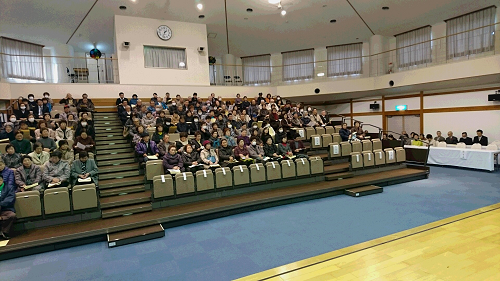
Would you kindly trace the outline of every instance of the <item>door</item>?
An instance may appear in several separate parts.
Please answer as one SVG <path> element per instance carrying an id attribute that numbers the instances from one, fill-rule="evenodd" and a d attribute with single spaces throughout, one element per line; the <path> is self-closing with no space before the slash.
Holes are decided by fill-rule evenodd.
<path id="1" fill-rule="evenodd" d="M 411 132 L 420 133 L 420 115 L 399 115 L 397 116 L 387 116 L 387 130 L 395 132 L 399 134 L 403 131 L 406 131 L 409 135 Z"/>

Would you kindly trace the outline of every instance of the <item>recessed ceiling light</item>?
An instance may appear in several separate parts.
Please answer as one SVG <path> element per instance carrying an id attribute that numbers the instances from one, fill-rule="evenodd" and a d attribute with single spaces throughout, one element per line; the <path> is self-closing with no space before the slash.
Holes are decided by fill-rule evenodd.
<path id="1" fill-rule="evenodd" d="M 245 10 L 250 13 L 253 12 L 253 9 L 249 8 Z"/>
<path id="2" fill-rule="evenodd" d="M 205 18 L 205 16 L 203 15 L 199 15 L 200 20 L 201 19 Z"/>
<path id="3" fill-rule="evenodd" d="M 281 13 L 282 16 L 285 16 L 287 12 L 285 11 L 287 10 L 282 10 Z"/>
<path id="4" fill-rule="evenodd" d="M 325 5 L 322 6 L 323 8 L 327 7 L 326 3 Z"/>
<path id="5" fill-rule="evenodd" d="M 132 0 L 130 1 L 135 3 L 136 1 L 137 0 Z"/>
<path id="6" fill-rule="evenodd" d="M 127 8 L 126 6 L 119 6 L 119 9 L 124 10 L 128 9 Z"/>
<path id="7" fill-rule="evenodd" d="M 244 20 L 248 20 L 248 18 L 244 18 Z"/>
<path id="8" fill-rule="evenodd" d="M 389 10 L 389 7 L 385 6 L 381 8 L 384 10 Z"/>
<path id="9" fill-rule="evenodd" d="M 282 1 L 280 0 L 269 0 L 267 1 L 271 4 L 278 4 Z"/>
<path id="10" fill-rule="evenodd" d="M 334 19 L 333 19 L 329 21 L 331 22 L 329 23 L 336 23 L 338 21 Z"/>
<path id="11" fill-rule="evenodd" d="M 203 4 L 200 3 L 198 4 L 197 5 L 198 10 L 202 10 L 203 8 Z"/>

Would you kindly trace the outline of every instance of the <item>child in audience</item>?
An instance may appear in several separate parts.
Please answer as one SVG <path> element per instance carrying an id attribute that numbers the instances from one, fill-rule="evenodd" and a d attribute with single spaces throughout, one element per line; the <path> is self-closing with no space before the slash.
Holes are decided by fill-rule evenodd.
<path id="1" fill-rule="evenodd" d="M 28 154 L 31 158 L 34 164 L 40 166 L 41 166 L 45 165 L 48 160 L 49 162 L 50 155 L 49 153 L 43 150 L 43 146 L 41 143 L 37 142 L 33 145 L 33 149 L 34 151 Z"/>
<path id="2" fill-rule="evenodd" d="M 159 152 L 155 142 L 151 140 L 150 141 L 150 137 L 148 133 L 144 133 L 142 135 L 141 134 L 142 140 L 136 144 L 135 150 L 137 154 L 139 157 L 139 162 L 146 162 L 148 161 L 150 156 L 155 156 L 156 158 L 159 157 Z"/>
<path id="3" fill-rule="evenodd" d="M 176 170 L 181 172 L 185 172 L 184 166 L 181 155 L 177 153 L 177 150 L 175 146 L 170 146 L 169 149 L 168 153 L 163 157 L 163 163 L 164 171 L 166 174 L 170 174 L 170 170 Z"/>
<path id="4" fill-rule="evenodd" d="M 201 151 L 200 156 L 200 157 L 202 161 L 205 165 L 205 169 L 209 169 L 211 165 L 218 165 L 219 163 L 219 159 L 217 153 L 216 153 L 214 148 L 212 148 L 212 142 L 207 140 L 203 142 L 203 147 L 205 148 Z"/>
<path id="5" fill-rule="evenodd" d="M 61 152 L 61 161 L 65 161 L 66 162 L 71 166 L 74 160 L 75 156 L 73 151 L 70 147 L 67 140 L 59 140 L 58 144 L 59 148 L 55 151 L 57 151 Z"/>
<path id="6" fill-rule="evenodd" d="M 31 142 L 25 139 L 24 140 L 24 136 L 23 131 L 22 133 L 20 129 L 15 135 L 15 140 L 11 141 L 11 145 L 12 144 L 14 148 L 16 153 L 25 154 L 31 153 Z"/>
<path id="7" fill-rule="evenodd" d="M 10 144 L 8 144 L 5 148 L 6 154 L 2 154 L 1 156 L 2 160 L 8 168 L 13 169 L 15 169 L 21 166 L 21 154 L 17 153 L 16 152 L 14 146 Z"/>
<path id="8" fill-rule="evenodd" d="M 42 176 L 42 172 L 41 168 L 33 163 L 32 158 L 28 155 L 23 155 L 21 159 L 22 166 L 15 170 L 14 173 L 15 178 L 15 182 L 18 187 L 16 192 L 35 191 L 42 191 L 43 187 Z M 28 188 L 25 187 L 29 186 L 34 184 L 38 184 L 36 186 Z"/>

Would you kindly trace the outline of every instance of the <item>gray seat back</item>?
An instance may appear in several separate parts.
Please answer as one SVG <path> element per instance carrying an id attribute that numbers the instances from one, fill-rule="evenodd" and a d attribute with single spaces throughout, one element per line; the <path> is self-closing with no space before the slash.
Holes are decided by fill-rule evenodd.
<path id="1" fill-rule="evenodd" d="M 26 191 L 22 192 L 16 193 L 16 200 L 14 206 L 16 211 L 16 215 L 18 219 L 32 217 L 37 217 L 42 215 L 42 210 L 40 198 L 40 191 Z"/>
<path id="2" fill-rule="evenodd" d="M 44 192 L 44 209 L 46 215 L 50 214 L 61 213 L 70 211 L 70 207 L 69 192 L 67 187 L 56 188 L 46 189 Z"/>
<path id="3" fill-rule="evenodd" d="M 73 210 L 78 210 L 89 209 L 98 207 L 97 200 L 98 202 L 95 184 L 91 182 L 91 184 L 78 185 L 74 186 L 72 192 Z"/>
<path id="4" fill-rule="evenodd" d="M 213 190 L 214 188 L 214 179 L 213 172 L 210 170 L 201 170 L 196 172 L 196 190 L 198 191 Z"/>
<path id="5" fill-rule="evenodd" d="M 267 180 L 269 181 L 276 180 L 280 180 L 281 178 L 281 168 L 280 164 L 276 161 L 271 161 L 273 162 L 267 162 L 266 165 L 266 170 Z"/>
<path id="6" fill-rule="evenodd" d="M 184 194 L 193 193 L 195 192 L 194 179 L 193 174 L 190 172 L 182 172 L 184 173 L 179 173 L 175 175 L 175 183 L 176 195 Z"/>
<path id="7" fill-rule="evenodd" d="M 146 162 L 146 179 L 149 181 L 153 180 L 154 177 L 160 175 L 162 175 L 164 172 L 162 160 L 151 160 Z"/>
<path id="8" fill-rule="evenodd" d="M 252 164 L 249 166 L 250 172 L 250 179 L 252 183 L 262 183 L 266 181 L 266 170 L 263 164 L 261 163 L 255 163 L 257 164 Z"/>
<path id="9" fill-rule="evenodd" d="M 233 184 L 232 177 L 232 173 L 229 167 L 224 167 L 222 168 L 218 168 L 215 170 L 216 180 L 216 188 L 220 188 L 231 187 Z"/>
<path id="10" fill-rule="evenodd" d="M 174 189 L 174 184 L 171 174 L 166 174 L 168 175 L 162 175 L 154 176 L 153 179 L 153 198 L 160 198 L 165 197 L 172 196 L 175 194 Z"/>

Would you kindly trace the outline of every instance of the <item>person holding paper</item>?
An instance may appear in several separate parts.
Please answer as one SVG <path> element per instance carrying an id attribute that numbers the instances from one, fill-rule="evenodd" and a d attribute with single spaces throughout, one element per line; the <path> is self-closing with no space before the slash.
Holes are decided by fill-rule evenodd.
<path id="1" fill-rule="evenodd" d="M 0 176 L 0 219 L 1 225 L 0 238 L 7 240 L 10 239 L 9 234 L 12 226 L 16 218 L 15 210 L 14 205 L 16 199 L 15 190 L 14 186 L 4 181 L 2 176 Z"/>
<path id="2" fill-rule="evenodd" d="M 66 162 L 71 166 L 75 158 L 74 152 L 73 151 L 70 147 L 67 140 L 60 140 L 58 143 L 59 148 L 55 151 L 60 151 L 62 155 L 61 161 L 65 161 Z"/>
<path id="3" fill-rule="evenodd" d="M 204 149 L 200 152 L 200 157 L 203 163 L 205 163 L 205 169 L 211 168 L 210 167 L 210 166 L 219 164 L 219 159 L 217 154 L 213 148 L 212 147 L 212 142 L 208 140 L 207 140 L 203 142 Z"/>
<path id="4" fill-rule="evenodd" d="M 268 157 L 276 161 L 278 161 L 282 159 L 282 157 L 278 154 L 278 150 L 277 146 L 273 143 L 272 137 L 269 136 L 266 140 L 266 142 L 263 149 L 264 149 L 265 157 Z"/>
<path id="5" fill-rule="evenodd" d="M 169 149 L 168 153 L 163 157 L 163 164 L 164 170 L 166 174 L 171 174 L 171 171 L 183 172 L 185 171 L 183 163 L 182 158 L 177 152 L 177 150 L 175 146 L 170 146 Z"/>
<path id="6" fill-rule="evenodd" d="M 48 188 L 57 187 L 65 187 L 69 185 L 70 172 L 70 168 L 67 162 L 61 161 L 62 156 L 60 151 L 56 151 L 51 153 L 50 157 L 50 161 L 46 163 L 43 173 L 43 180 Z"/>
<path id="7" fill-rule="evenodd" d="M 228 140 L 226 138 L 222 138 L 221 141 L 221 145 L 218 150 L 218 154 L 219 160 L 222 166 L 227 167 L 231 167 L 235 165 L 233 164 L 238 162 L 235 159 L 233 151 L 233 147 L 229 146 Z"/>
<path id="8" fill-rule="evenodd" d="M 250 164 L 254 162 L 254 160 L 250 158 L 248 150 L 246 145 L 244 139 L 240 138 L 237 142 L 238 145 L 234 148 L 234 153 L 236 160 L 240 161 L 244 161 L 246 163 Z"/>
<path id="9" fill-rule="evenodd" d="M 141 136 L 142 137 L 141 141 L 137 143 L 135 148 L 136 152 L 139 157 L 139 163 L 146 162 L 151 158 L 158 158 L 159 154 L 159 152 L 155 142 L 151 140 L 150 141 L 150 137 L 148 133 L 144 132 Z M 151 157 L 154 156 L 156 157 Z"/>
<path id="10" fill-rule="evenodd" d="M 77 185 L 93 183 L 98 187 L 98 168 L 93 159 L 89 159 L 88 154 L 85 150 L 79 153 L 79 160 L 74 161 L 71 167 L 71 180 L 73 185 Z"/>
<path id="11" fill-rule="evenodd" d="M 22 166 L 15 170 L 14 174 L 15 178 L 15 182 L 18 187 L 17 192 L 31 191 L 34 190 L 38 191 L 42 191 L 43 188 L 42 183 L 42 171 L 40 167 L 36 165 L 34 165 L 31 157 L 27 155 L 23 155 L 21 159 L 22 159 Z"/>
<path id="12" fill-rule="evenodd" d="M 300 139 L 300 135 L 297 133 L 293 133 L 292 135 L 294 139 L 293 139 L 289 141 L 290 149 L 291 149 L 293 154 L 298 157 L 301 158 L 307 158 L 307 156 L 304 151 L 305 151 L 305 147 L 301 140 Z"/>
<path id="13" fill-rule="evenodd" d="M 90 153 L 94 150 L 95 143 L 91 136 L 88 135 L 86 130 L 82 130 L 81 135 L 76 138 L 74 143 L 73 148 L 75 154 L 84 151 L 88 152 L 90 157 L 93 158 L 93 153 Z"/>
<path id="14" fill-rule="evenodd" d="M 201 161 L 199 153 L 195 150 L 194 150 L 192 144 L 188 144 L 184 146 L 184 151 L 182 154 L 182 159 L 185 170 L 194 173 L 199 170 L 204 168 L 202 167 L 204 166 L 198 165 L 201 164 Z"/>

